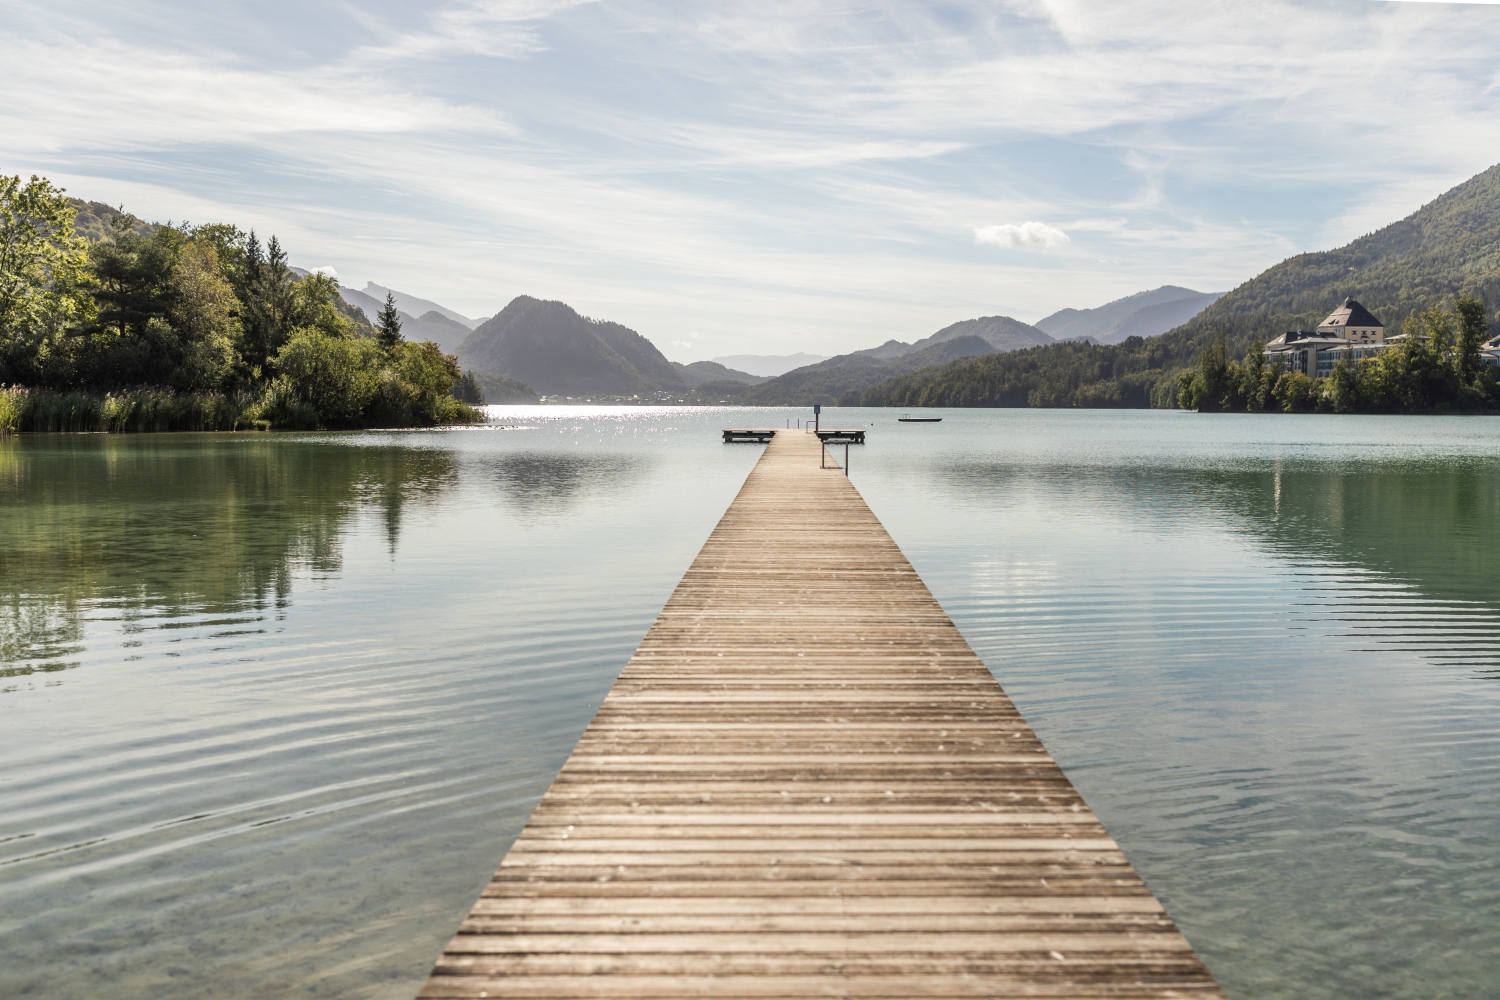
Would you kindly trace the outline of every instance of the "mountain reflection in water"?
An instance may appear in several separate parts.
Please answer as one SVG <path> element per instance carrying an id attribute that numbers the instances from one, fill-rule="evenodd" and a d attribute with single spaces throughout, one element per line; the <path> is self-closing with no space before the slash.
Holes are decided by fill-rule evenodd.
<path id="1" fill-rule="evenodd" d="M 515 454 L 505 454 L 483 462 L 481 466 L 518 513 L 527 518 L 555 517 L 565 515 L 570 505 L 593 498 L 620 493 L 639 481 L 647 472 L 648 460 L 642 456 L 604 453 L 549 452 L 527 451 Z"/>

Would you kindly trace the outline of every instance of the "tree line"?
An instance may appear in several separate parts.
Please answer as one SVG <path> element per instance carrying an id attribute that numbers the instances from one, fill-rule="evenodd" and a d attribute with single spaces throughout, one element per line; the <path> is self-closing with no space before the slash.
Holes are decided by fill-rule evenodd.
<path id="1" fill-rule="evenodd" d="M 1177 389 L 1175 360 L 1160 338 L 1130 337 L 1115 346 L 1071 342 L 955 360 L 945 365 L 922 369 L 869 388 L 847 392 L 839 400 L 843 406 L 970 407 L 1032 407 L 1169 408 L 1174 405 Z"/>
<path id="2" fill-rule="evenodd" d="M 1327 377 L 1315 378 L 1299 372 L 1285 371 L 1269 357 L 1259 339 L 1252 341 L 1241 362 L 1230 361 L 1226 335 L 1221 333 L 1202 354 L 1196 371 L 1181 372 L 1177 381 L 1179 407 L 1206 412 L 1282 412 L 1417 413 L 1493 411 L 1500 408 L 1500 367 L 1485 367 L 1481 350 L 1489 331 L 1485 302 L 1474 295 L 1459 295 L 1451 306 L 1436 306 L 1405 318 L 1403 336 L 1376 356 L 1352 361 L 1346 351 Z"/>
<path id="3" fill-rule="evenodd" d="M 456 360 L 431 343 L 405 341 L 393 297 L 373 322 L 340 298 L 336 280 L 320 273 L 297 275 L 275 235 L 265 242 L 231 224 L 146 225 L 122 211 L 112 215 L 102 239 L 90 241 L 75 230 L 76 211 L 63 190 L 40 177 L 0 176 L 0 388 L 0 428 L 25 429 L 158 429 L 268 426 L 297 429 L 427 425 L 476 419 L 477 413 L 451 393 L 461 376 Z"/>

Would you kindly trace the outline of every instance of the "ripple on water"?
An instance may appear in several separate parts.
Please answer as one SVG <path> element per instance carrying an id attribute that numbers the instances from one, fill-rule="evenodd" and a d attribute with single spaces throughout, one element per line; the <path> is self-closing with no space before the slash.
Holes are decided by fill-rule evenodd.
<path id="1" fill-rule="evenodd" d="M 0 443 L 15 459 L 0 490 L 0 668 L 0 707 L 10 763 L 0 782 L 0 994 L 68 998 L 100 995 L 410 997 L 760 450 L 719 444 L 715 412 L 536 409 L 517 433 L 39 438 Z M 1492 847 L 1500 822 L 1500 613 L 1491 590 L 1500 554 L 1500 422 L 1193 418 L 1185 415 L 949 411 L 942 425 L 895 425 L 884 411 L 845 414 L 876 425 L 853 466 L 854 481 L 1234 998 L 1483 997 L 1500 977 L 1500 863 Z"/>

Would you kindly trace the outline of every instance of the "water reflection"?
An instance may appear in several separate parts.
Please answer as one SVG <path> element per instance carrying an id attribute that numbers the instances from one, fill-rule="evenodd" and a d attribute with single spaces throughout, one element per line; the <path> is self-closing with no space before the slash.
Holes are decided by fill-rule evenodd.
<path id="1" fill-rule="evenodd" d="M 381 516 L 390 550 L 395 551 L 404 510 L 433 500 L 457 484 L 457 465 L 450 452 L 399 447 L 348 447 L 326 440 L 185 435 L 149 439 L 83 436 L 24 437 L 0 445 L 0 594 L 0 668 L 9 678 L 56 670 L 78 647 L 88 606 L 107 605 L 123 617 L 230 616 L 224 624 L 252 628 L 259 612 L 285 605 L 294 573 L 335 574 L 342 568 L 342 537 L 359 508 L 370 507 Z"/>
<path id="2" fill-rule="evenodd" d="M 512 510 L 523 519 L 549 518 L 567 513 L 570 507 L 585 500 L 617 495 L 641 480 L 648 471 L 648 460 L 640 455 L 527 451 L 497 456 L 485 462 L 485 468 L 502 495 L 509 500 Z"/>
<path id="3" fill-rule="evenodd" d="M 967 503 L 1023 503 L 1094 521 L 1112 518 L 1121 530 L 1177 533 L 1229 530 L 1310 571 L 1295 582 L 1307 614 L 1345 623 L 1344 637 L 1424 653 L 1430 662 L 1471 668 L 1482 676 L 1500 679 L 1500 531 L 1500 463 L 1480 460 L 1321 463 L 1279 460 L 1175 467 L 1018 466 L 1006 463 L 940 462 L 937 478 Z"/>

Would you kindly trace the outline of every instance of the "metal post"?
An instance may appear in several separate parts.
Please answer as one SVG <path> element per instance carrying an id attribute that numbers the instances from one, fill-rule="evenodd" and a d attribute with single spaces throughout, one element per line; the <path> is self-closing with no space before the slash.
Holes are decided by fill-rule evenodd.
<path id="1" fill-rule="evenodd" d="M 817 434 L 820 430 L 820 422 L 821 404 L 814 404 L 815 424 L 814 433 Z"/>
<path id="2" fill-rule="evenodd" d="M 845 455 L 844 470 L 847 478 L 849 471 L 849 442 L 845 441 Z"/>
<path id="3" fill-rule="evenodd" d="M 826 445 L 820 440 L 820 469 L 826 469 Z"/>

